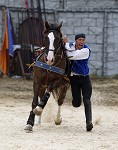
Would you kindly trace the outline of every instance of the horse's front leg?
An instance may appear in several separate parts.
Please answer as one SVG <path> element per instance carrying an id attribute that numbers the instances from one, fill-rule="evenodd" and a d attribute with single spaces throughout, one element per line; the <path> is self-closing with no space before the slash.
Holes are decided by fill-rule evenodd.
<path id="1" fill-rule="evenodd" d="M 39 94 L 35 93 L 34 94 L 32 105 L 32 110 L 30 111 L 29 118 L 28 117 L 27 123 L 25 129 L 25 130 L 32 131 L 34 124 L 35 119 L 35 115 L 33 111 L 33 110 L 38 104 L 38 95 Z"/>
<path id="2" fill-rule="evenodd" d="M 38 116 L 40 116 L 42 113 L 44 108 L 47 103 L 48 100 L 50 96 L 50 93 L 54 90 L 52 89 L 56 89 L 55 88 L 59 83 L 59 81 L 55 80 L 57 81 L 55 81 L 48 85 L 47 90 L 47 92 L 45 92 L 46 88 L 46 86 L 43 90 L 42 88 L 43 92 L 41 92 L 41 89 L 39 93 L 40 99 L 40 100 L 37 107 L 33 110 L 34 114 Z"/>
<path id="3" fill-rule="evenodd" d="M 34 94 L 32 104 L 32 110 L 30 112 L 29 119 L 28 117 L 27 123 L 25 129 L 25 130 L 32 131 L 33 125 L 34 127 L 35 115 L 33 111 L 34 109 L 38 104 L 38 100 L 39 90 L 39 86 L 41 85 L 38 84 L 36 79 L 34 79 L 33 86 Z"/>
<path id="4" fill-rule="evenodd" d="M 35 115 L 40 116 L 42 113 L 45 106 L 46 105 L 49 98 L 50 97 L 50 93 L 48 92 L 46 92 L 42 98 L 40 100 L 36 108 L 35 107 L 33 111 Z"/>

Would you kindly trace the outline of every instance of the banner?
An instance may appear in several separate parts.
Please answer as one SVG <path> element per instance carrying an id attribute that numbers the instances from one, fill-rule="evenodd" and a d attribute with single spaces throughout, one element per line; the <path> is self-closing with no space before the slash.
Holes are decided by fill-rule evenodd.
<path id="1" fill-rule="evenodd" d="M 3 74 L 7 74 L 8 73 L 9 63 L 8 61 L 9 55 L 13 57 L 14 56 L 15 44 L 14 32 L 12 23 L 10 14 L 9 9 L 6 9 L 5 12 L 5 30 L 4 37 L 1 50 L 0 57 L 0 68 L 3 73 Z"/>
<path id="2" fill-rule="evenodd" d="M 8 8 L 7 11 L 7 22 L 8 30 L 8 34 L 9 48 L 9 56 L 10 54 L 13 58 L 14 54 L 14 50 L 15 40 L 13 27 L 11 17 L 9 10 Z"/>
<path id="3" fill-rule="evenodd" d="M 0 56 L 0 68 L 3 73 L 3 74 L 7 74 L 8 72 L 8 50 L 9 46 L 8 37 L 8 29 L 7 22 L 6 9 L 5 11 L 5 30 L 3 42 L 1 51 Z"/>

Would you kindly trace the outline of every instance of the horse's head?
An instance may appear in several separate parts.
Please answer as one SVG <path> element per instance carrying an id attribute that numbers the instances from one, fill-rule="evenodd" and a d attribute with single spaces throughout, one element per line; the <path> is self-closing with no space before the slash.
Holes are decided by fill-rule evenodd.
<path id="1" fill-rule="evenodd" d="M 58 25 L 59 24 L 48 23 L 46 20 L 45 24 L 45 28 L 46 28 L 44 32 L 44 46 L 46 50 L 47 54 L 46 59 L 46 63 L 50 65 L 52 65 L 54 62 L 55 55 L 59 49 L 61 45 L 62 38 L 62 34 L 60 30 L 61 26 L 62 26 L 62 22 Z"/>

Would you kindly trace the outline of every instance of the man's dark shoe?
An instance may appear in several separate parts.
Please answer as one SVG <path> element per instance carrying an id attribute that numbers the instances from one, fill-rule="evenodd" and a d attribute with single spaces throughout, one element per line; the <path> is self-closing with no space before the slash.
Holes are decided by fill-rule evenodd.
<path id="1" fill-rule="evenodd" d="M 86 128 L 87 131 L 91 131 L 93 127 L 93 124 L 91 123 L 87 123 Z"/>

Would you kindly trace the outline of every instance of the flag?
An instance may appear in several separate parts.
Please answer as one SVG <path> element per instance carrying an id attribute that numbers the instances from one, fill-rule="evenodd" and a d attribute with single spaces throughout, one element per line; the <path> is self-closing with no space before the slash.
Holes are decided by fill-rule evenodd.
<path id="1" fill-rule="evenodd" d="M 29 7 L 28 5 L 28 1 L 26 0 L 24 0 L 26 7 L 27 11 Z"/>
<path id="2" fill-rule="evenodd" d="M 11 17 L 9 9 L 8 9 L 6 10 L 5 11 L 5 30 L 4 37 L 3 41 L 2 46 L 0 57 L 0 68 L 3 73 L 3 74 L 7 74 L 9 69 L 9 64 L 8 59 L 9 55 L 13 57 L 14 55 L 15 46 L 13 45 L 15 45 L 14 34 L 13 26 L 12 24 Z"/>
<path id="3" fill-rule="evenodd" d="M 12 22 L 10 12 L 8 8 L 7 10 L 7 22 L 8 30 L 8 34 L 9 48 L 9 55 L 13 57 L 14 55 L 14 50 L 15 40 L 15 36 L 14 38 L 15 34 L 14 36 L 14 31 Z"/>
<path id="4" fill-rule="evenodd" d="M 3 74 L 7 74 L 8 72 L 8 50 L 9 46 L 8 41 L 8 30 L 7 21 L 6 10 L 5 12 L 5 30 L 3 42 L 1 51 L 0 56 L 0 68 L 3 73 Z"/>

